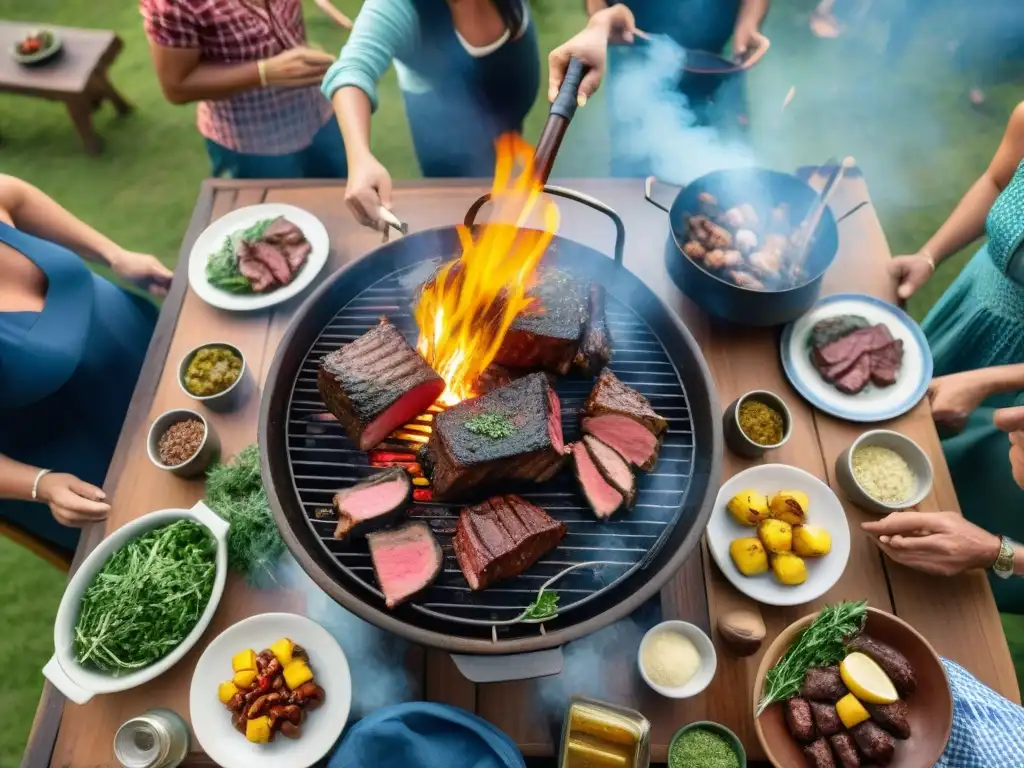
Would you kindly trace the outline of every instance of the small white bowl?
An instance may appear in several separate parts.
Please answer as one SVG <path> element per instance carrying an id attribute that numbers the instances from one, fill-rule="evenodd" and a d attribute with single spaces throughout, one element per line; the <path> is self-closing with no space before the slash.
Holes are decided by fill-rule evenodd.
<path id="1" fill-rule="evenodd" d="M 717 668 L 717 656 L 713 643 L 707 634 L 697 626 L 681 620 L 670 620 L 659 623 L 648 631 L 642 639 L 638 651 L 637 661 L 641 676 L 652 689 L 663 696 L 674 699 L 681 699 L 693 697 L 705 690 L 713 679 Z M 649 677 L 643 665 L 643 655 L 653 636 L 660 632 L 674 632 L 688 638 L 695 646 L 700 656 L 701 663 L 696 673 L 685 685 L 675 688 L 667 688 L 653 682 Z"/>
<path id="2" fill-rule="evenodd" d="M 179 363 L 177 380 L 182 391 L 189 397 L 205 405 L 213 411 L 229 411 L 238 407 L 248 394 L 250 376 L 244 354 L 237 346 L 227 342 L 214 341 L 202 344 L 189 351 Z M 189 390 L 185 384 L 185 379 L 188 368 L 196 354 L 202 350 L 212 347 L 221 347 L 229 350 L 241 360 L 241 368 L 238 376 L 230 386 L 218 393 L 206 396 L 196 395 Z"/>
<path id="3" fill-rule="evenodd" d="M 903 434 L 890 430 L 879 429 L 863 433 L 842 453 L 837 457 L 835 466 L 837 482 L 849 498 L 861 508 L 876 514 L 883 515 L 915 507 L 926 498 L 932 489 L 934 473 L 929 457 L 917 443 Z M 871 496 L 860 484 L 854 475 L 852 461 L 854 453 L 862 446 L 878 446 L 894 451 L 906 461 L 916 480 L 915 490 L 904 502 L 894 503 L 882 501 Z"/>

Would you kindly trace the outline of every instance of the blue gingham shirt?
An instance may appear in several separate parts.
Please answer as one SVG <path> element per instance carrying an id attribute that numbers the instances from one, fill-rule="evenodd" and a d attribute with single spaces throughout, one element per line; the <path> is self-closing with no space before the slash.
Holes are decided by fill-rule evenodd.
<path id="1" fill-rule="evenodd" d="M 1011 702 L 978 681 L 961 666 L 947 659 L 943 659 L 953 697 L 954 708 L 952 732 L 944 752 L 935 768 L 1024 768 L 1024 708 Z"/>

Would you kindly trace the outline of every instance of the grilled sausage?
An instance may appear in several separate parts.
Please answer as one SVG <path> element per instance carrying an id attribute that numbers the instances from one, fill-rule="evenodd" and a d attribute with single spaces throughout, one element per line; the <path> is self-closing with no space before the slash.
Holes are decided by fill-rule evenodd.
<path id="1" fill-rule="evenodd" d="M 811 701 L 810 705 L 815 725 L 816 731 L 820 736 L 829 737 L 843 730 L 844 727 L 841 720 L 838 715 L 836 708 L 833 704 L 823 702 Z"/>
<path id="2" fill-rule="evenodd" d="M 910 737 L 911 731 L 908 719 L 908 707 L 905 701 L 899 700 L 893 703 L 885 705 L 865 705 L 873 720 L 898 739 L 906 740 Z"/>
<path id="3" fill-rule="evenodd" d="M 847 694 L 848 690 L 843 682 L 838 665 L 829 667 L 813 668 L 807 671 L 800 693 L 802 697 L 812 700 L 829 702 L 834 703 Z"/>
<path id="4" fill-rule="evenodd" d="M 860 634 L 847 643 L 848 650 L 858 651 L 868 656 L 881 666 L 896 688 L 901 698 L 905 698 L 916 690 L 916 676 L 912 666 L 907 658 L 890 646 L 876 640 L 865 634 Z"/>
<path id="5" fill-rule="evenodd" d="M 840 733 L 835 734 L 828 739 L 837 759 L 837 764 L 839 768 L 860 768 L 861 763 L 854 739 L 850 734 L 844 731 Z"/>
<path id="6" fill-rule="evenodd" d="M 811 768 L 837 768 L 827 739 L 820 738 L 811 744 L 804 747 L 803 751 L 807 761 L 807 765 Z"/>
<path id="7" fill-rule="evenodd" d="M 791 735 L 798 741 L 806 743 L 815 740 L 815 728 L 810 706 L 807 700 L 798 697 L 794 697 L 784 702 L 784 716 Z"/>
<path id="8" fill-rule="evenodd" d="M 850 732 L 853 736 L 860 751 L 866 759 L 883 768 L 889 765 L 893 758 L 895 751 L 895 741 L 893 737 L 873 722 L 869 720 L 854 727 Z"/>

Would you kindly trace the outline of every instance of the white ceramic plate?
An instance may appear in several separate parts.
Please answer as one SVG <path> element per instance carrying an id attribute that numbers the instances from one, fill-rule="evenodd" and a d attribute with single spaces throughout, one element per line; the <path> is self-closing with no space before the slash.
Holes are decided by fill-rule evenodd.
<path id="1" fill-rule="evenodd" d="M 195 735 L 206 754 L 219 765 L 228 768 L 307 768 L 323 758 L 339 739 L 350 713 L 352 686 L 348 662 L 340 646 L 328 631 L 307 617 L 285 613 L 268 613 L 251 617 L 235 624 L 223 632 L 209 644 L 196 665 L 190 688 L 190 716 Z M 307 650 L 316 682 L 325 690 L 325 702 L 319 709 L 308 712 L 299 739 L 289 739 L 278 734 L 273 743 L 252 744 L 231 725 L 231 714 L 218 698 L 217 685 L 232 677 L 231 658 L 239 652 L 250 648 L 258 652 L 285 636 Z"/>
<path id="2" fill-rule="evenodd" d="M 768 464 L 754 467 L 737 474 L 721 487 L 706 530 L 708 547 L 720 570 L 738 590 L 760 603 L 778 606 L 800 605 L 817 599 L 829 590 L 842 576 L 849 558 L 851 538 L 845 512 L 838 498 L 827 485 L 803 470 L 783 464 Z M 832 550 L 824 558 L 807 558 L 808 578 L 802 585 L 788 586 L 779 583 L 771 572 L 752 577 L 742 576 L 729 555 L 729 546 L 734 539 L 758 535 L 755 528 L 739 525 L 727 511 L 728 501 L 737 493 L 748 488 L 771 496 L 781 490 L 800 490 L 808 495 L 808 523 L 826 528 L 832 537 Z"/>
<path id="3" fill-rule="evenodd" d="M 789 381 L 802 396 L 818 409 L 842 419 L 858 422 L 877 422 L 894 418 L 912 409 L 926 393 L 932 374 L 932 359 L 924 334 L 916 322 L 897 307 L 874 297 L 856 294 L 839 294 L 822 299 L 804 315 L 784 328 L 780 346 L 782 364 Z M 904 356 L 896 383 L 889 387 L 879 388 L 870 384 L 857 395 L 844 394 L 823 379 L 811 362 L 808 351 L 808 340 L 813 327 L 819 320 L 843 314 L 860 315 L 873 324 L 884 323 L 894 337 L 904 341 Z"/>
<path id="4" fill-rule="evenodd" d="M 310 285 L 325 265 L 329 254 L 329 239 L 326 229 L 320 220 L 305 210 L 287 204 L 269 203 L 237 209 L 214 221 L 198 237 L 189 255 L 189 284 L 198 296 L 212 306 L 229 311 L 250 311 L 264 309 L 281 303 L 297 295 Z M 209 256 L 220 248 L 226 238 L 237 231 L 251 226 L 260 220 L 283 216 L 300 228 L 312 247 L 306 263 L 291 283 L 266 293 L 236 294 L 221 290 L 211 285 L 206 278 L 206 266 Z"/>

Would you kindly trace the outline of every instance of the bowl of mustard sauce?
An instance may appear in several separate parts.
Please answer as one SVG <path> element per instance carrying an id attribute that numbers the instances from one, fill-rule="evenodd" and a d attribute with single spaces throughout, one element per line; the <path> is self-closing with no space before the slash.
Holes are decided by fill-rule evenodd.
<path id="1" fill-rule="evenodd" d="M 178 381 L 184 393 L 215 411 L 228 411 L 240 404 L 247 390 L 248 373 L 244 355 L 235 345 L 225 342 L 207 342 L 189 351 L 181 360 L 178 373 Z"/>

